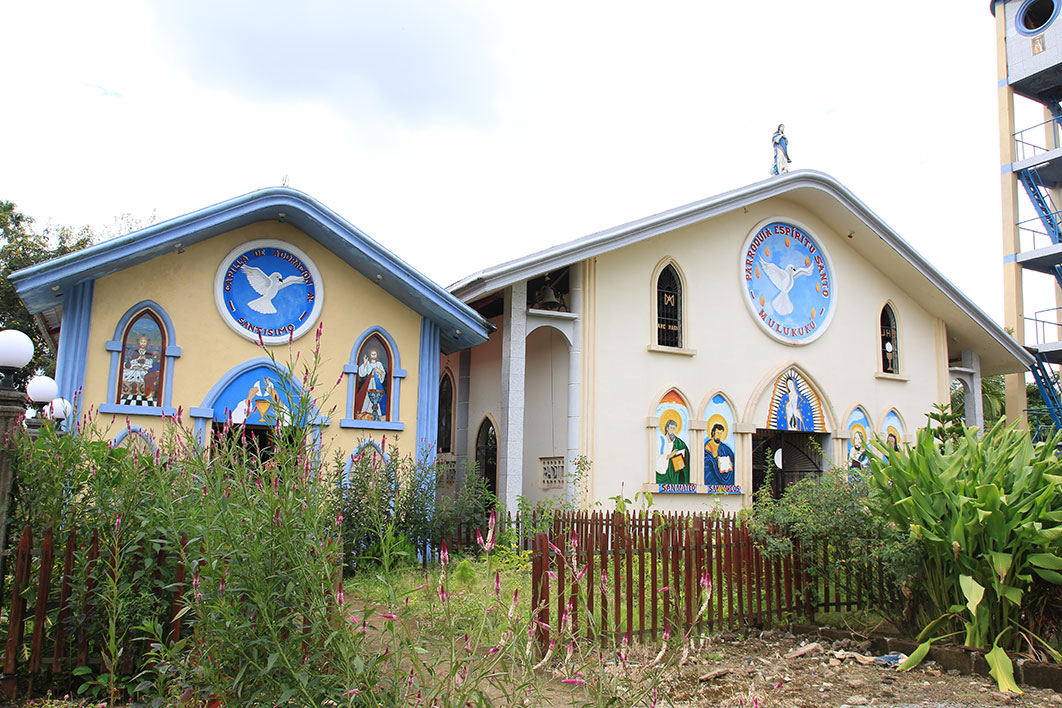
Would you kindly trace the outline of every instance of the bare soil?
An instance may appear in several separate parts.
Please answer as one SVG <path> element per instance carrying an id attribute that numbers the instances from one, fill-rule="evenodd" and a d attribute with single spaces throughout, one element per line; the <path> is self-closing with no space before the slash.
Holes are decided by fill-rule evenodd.
<path id="1" fill-rule="evenodd" d="M 719 639 L 692 655 L 685 665 L 676 667 L 666 676 L 659 690 L 676 706 L 740 706 L 753 707 L 753 698 L 758 698 L 760 708 L 839 708 L 843 706 L 878 706 L 894 708 L 980 708 L 991 706 L 1062 706 L 1062 695 L 1047 689 L 1023 687 L 1024 695 L 1000 694 L 992 678 L 944 671 L 933 662 L 926 662 L 911 671 L 904 672 L 878 665 L 864 665 L 851 658 L 837 659 L 835 651 L 849 651 L 866 654 L 870 647 L 847 640 L 832 642 L 817 639 L 824 649 L 801 657 L 785 658 L 787 654 L 816 640 L 801 639 L 783 632 L 764 632 L 755 637 Z"/>

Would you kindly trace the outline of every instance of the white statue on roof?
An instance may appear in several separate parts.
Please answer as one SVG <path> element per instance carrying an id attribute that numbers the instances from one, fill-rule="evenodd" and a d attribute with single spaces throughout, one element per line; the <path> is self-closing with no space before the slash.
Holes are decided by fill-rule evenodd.
<path id="1" fill-rule="evenodd" d="M 771 172 L 772 175 L 779 175 L 788 173 L 788 165 L 791 161 L 788 155 L 787 149 L 788 141 L 784 133 L 784 125 L 780 124 L 773 136 L 772 141 L 774 149 L 774 162 Z"/>

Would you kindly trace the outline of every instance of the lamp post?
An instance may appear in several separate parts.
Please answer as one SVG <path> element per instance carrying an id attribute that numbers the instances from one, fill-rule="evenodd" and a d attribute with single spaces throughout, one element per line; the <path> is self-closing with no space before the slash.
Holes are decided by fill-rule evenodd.
<path id="1" fill-rule="evenodd" d="M 16 330 L 2 330 L 0 334 L 0 425 L 0 587 L 2 587 L 3 574 L 6 566 L 6 556 L 1 553 L 7 549 L 10 498 L 13 484 L 13 473 L 10 449 L 10 437 L 18 431 L 18 426 L 23 419 L 27 401 L 27 395 L 13 387 L 14 373 L 28 364 L 33 357 L 34 347 L 31 339 L 25 334 Z"/>

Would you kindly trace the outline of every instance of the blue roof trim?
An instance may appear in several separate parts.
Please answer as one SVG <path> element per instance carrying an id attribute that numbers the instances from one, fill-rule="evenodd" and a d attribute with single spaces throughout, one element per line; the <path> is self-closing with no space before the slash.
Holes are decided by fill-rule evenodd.
<path id="1" fill-rule="evenodd" d="M 34 314 L 57 306 L 63 293 L 78 283 L 101 277 L 255 222 L 274 220 L 290 223 L 316 240 L 364 276 L 381 287 L 401 302 L 439 326 L 444 351 L 448 353 L 484 342 L 494 327 L 473 310 L 327 207 L 302 192 L 284 187 L 274 187 L 253 192 L 131 233 L 11 274 L 10 279 L 27 308 Z"/>

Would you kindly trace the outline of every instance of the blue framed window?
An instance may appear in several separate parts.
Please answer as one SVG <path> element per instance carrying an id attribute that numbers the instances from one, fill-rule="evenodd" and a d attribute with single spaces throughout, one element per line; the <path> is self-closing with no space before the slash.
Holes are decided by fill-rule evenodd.
<path id="1" fill-rule="evenodd" d="M 1058 0 L 1026 0 L 1020 7 L 1015 16 L 1015 28 L 1018 33 L 1025 36 L 1035 36 L 1044 31 L 1058 16 L 1060 6 Z"/>
<path id="2" fill-rule="evenodd" d="M 402 380 L 406 377 L 406 371 L 401 367 L 398 347 L 391 335 L 382 327 L 373 326 L 363 332 L 352 347 L 350 360 L 344 367 L 344 374 L 347 378 L 347 397 L 345 415 L 340 422 L 340 427 L 349 428 L 401 431 L 405 427 L 399 416 L 400 389 Z"/>
<path id="3" fill-rule="evenodd" d="M 177 345 L 173 324 L 165 310 L 154 301 L 141 301 L 126 311 L 116 326 L 114 338 L 106 343 L 106 348 L 111 354 L 107 400 L 98 407 L 101 413 L 162 416 L 176 414 L 176 409 L 171 405 L 174 362 L 182 353 Z"/>

